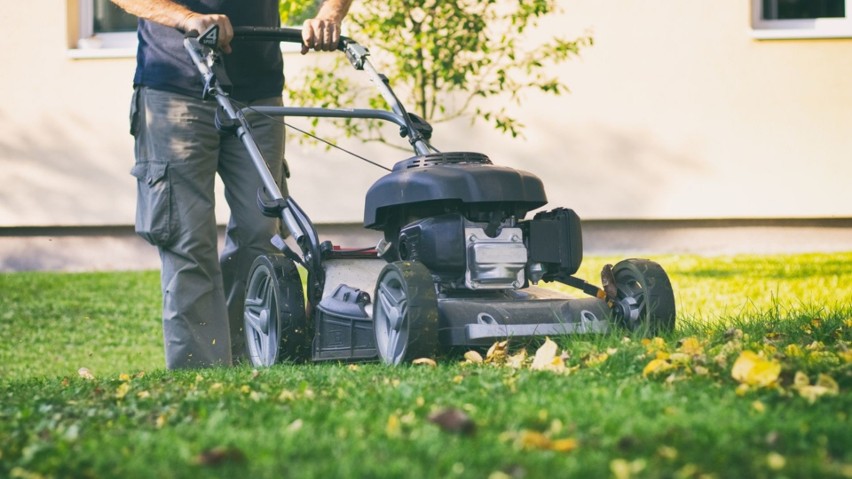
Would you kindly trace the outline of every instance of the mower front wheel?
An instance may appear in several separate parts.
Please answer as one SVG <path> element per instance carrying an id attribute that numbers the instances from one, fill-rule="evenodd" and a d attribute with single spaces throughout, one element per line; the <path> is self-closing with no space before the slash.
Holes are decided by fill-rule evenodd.
<path id="1" fill-rule="evenodd" d="M 438 321 L 437 298 L 434 283 L 430 272 L 422 263 L 409 261 L 399 261 L 386 265 L 379 275 L 374 297 L 373 318 L 377 349 L 382 362 L 394 365 L 424 357 L 433 357 L 438 347 Z"/>
<path id="2" fill-rule="evenodd" d="M 249 358 L 254 366 L 263 367 L 270 366 L 285 359 L 298 361 L 308 359 L 310 353 L 304 295 L 301 281 L 295 263 L 282 255 L 272 254 L 257 257 L 250 270 L 247 284 L 244 311 L 244 322 Z"/>
<path id="3" fill-rule="evenodd" d="M 676 313 L 675 302 L 672 286 L 668 276 L 660 265 L 647 259 L 627 259 L 618 263 L 613 267 L 612 271 L 617 292 L 616 316 L 627 329 L 653 335 L 670 332 L 674 329 Z"/>

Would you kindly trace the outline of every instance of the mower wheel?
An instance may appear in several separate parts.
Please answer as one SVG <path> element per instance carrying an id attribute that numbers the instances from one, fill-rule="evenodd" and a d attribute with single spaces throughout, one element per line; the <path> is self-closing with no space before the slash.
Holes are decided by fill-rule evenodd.
<path id="1" fill-rule="evenodd" d="M 438 348 L 438 319 L 437 298 L 434 283 L 430 272 L 422 263 L 409 261 L 398 261 L 386 265 L 378 277 L 374 298 L 373 317 L 377 348 L 379 355 L 383 362 L 394 365 L 424 357 L 433 357 Z"/>
<path id="2" fill-rule="evenodd" d="M 282 255 L 275 254 L 258 256 L 250 269 L 247 285 L 244 312 L 244 321 L 248 353 L 253 366 L 270 366 L 283 360 L 292 360 L 297 361 L 309 358 L 310 351 L 303 289 L 297 268 L 293 262 Z"/>
<path id="3" fill-rule="evenodd" d="M 647 259 L 627 259 L 616 264 L 612 271 L 617 291 L 616 315 L 623 325 L 632 331 L 639 331 L 649 335 L 655 335 L 672 331 L 675 325 L 676 310 L 672 286 L 668 277 L 660 265 Z"/>

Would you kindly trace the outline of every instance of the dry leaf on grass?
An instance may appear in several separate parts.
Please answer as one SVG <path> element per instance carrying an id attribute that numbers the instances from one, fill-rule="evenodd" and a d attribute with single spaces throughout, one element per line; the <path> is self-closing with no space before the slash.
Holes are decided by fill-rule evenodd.
<path id="1" fill-rule="evenodd" d="M 735 362 L 731 373 L 733 378 L 741 383 L 749 386 L 764 387 L 774 385 L 777 381 L 781 371 L 781 366 L 779 362 L 764 358 L 752 351 L 746 351 L 742 352 Z"/>
<path id="2" fill-rule="evenodd" d="M 437 365 L 436 361 L 430 358 L 419 358 L 412 361 L 412 364 L 425 366 L 436 367 Z"/>
<path id="3" fill-rule="evenodd" d="M 475 423 L 466 413 L 459 409 L 455 408 L 445 408 L 429 415 L 428 420 L 437 425 L 443 430 L 447 432 L 456 433 L 464 435 L 471 435 L 475 433 L 476 427 Z"/>

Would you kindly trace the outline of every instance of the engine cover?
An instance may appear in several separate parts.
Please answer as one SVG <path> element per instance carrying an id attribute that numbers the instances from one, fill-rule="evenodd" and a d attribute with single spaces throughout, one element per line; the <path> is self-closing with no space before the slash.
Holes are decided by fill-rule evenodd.
<path id="1" fill-rule="evenodd" d="M 510 168 L 494 166 L 487 156 L 477 153 L 441 153 L 419 156 L 399 162 L 394 167 L 392 172 L 376 181 L 368 191 L 365 202 L 364 226 L 371 229 L 384 230 L 396 213 L 397 228 L 411 221 L 398 211 L 425 208 L 427 212 L 419 217 L 432 216 L 450 211 L 449 204 L 460 210 L 470 206 L 486 209 L 498 207 L 509 210 L 518 217 L 523 217 L 526 213 L 547 203 L 544 187 L 540 179 L 531 173 Z"/>

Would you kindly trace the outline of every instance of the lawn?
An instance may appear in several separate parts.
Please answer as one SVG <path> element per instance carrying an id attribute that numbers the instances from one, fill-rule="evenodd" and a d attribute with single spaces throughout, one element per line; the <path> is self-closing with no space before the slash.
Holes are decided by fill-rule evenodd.
<path id="1" fill-rule="evenodd" d="M 678 304 L 678 325 L 674 333 L 650 340 L 619 331 L 600 337 L 554 338 L 557 344 L 510 344 L 490 355 L 437 358 L 437 365 L 390 367 L 374 364 L 281 365 L 260 371 L 247 368 L 178 372 L 163 371 L 157 272 L 130 272 L 77 274 L 21 273 L 0 276 L 0 477 L 480 477 L 484 478 L 595 477 L 852 477 L 852 430 L 849 426 L 852 379 L 852 253 L 824 255 L 703 257 L 695 256 L 655 256 L 671 276 Z M 587 257 L 580 275 L 594 282 L 602 265 L 617 258 Z"/>

